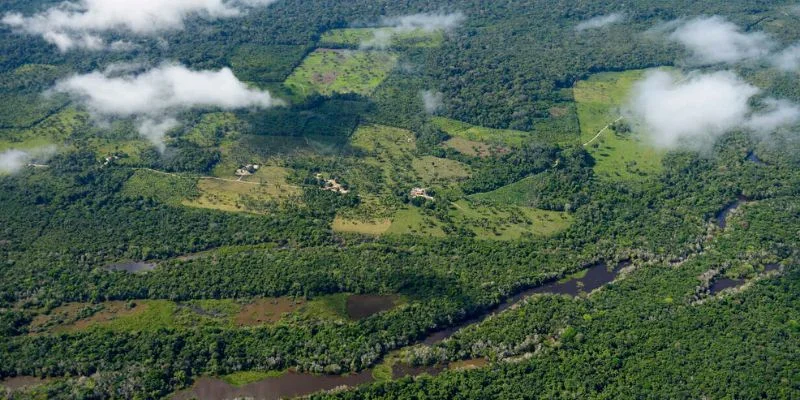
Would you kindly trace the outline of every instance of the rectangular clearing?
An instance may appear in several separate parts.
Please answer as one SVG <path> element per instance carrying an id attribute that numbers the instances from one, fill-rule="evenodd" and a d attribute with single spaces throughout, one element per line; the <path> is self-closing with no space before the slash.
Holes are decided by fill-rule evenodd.
<path id="1" fill-rule="evenodd" d="M 641 180 L 661 170 L 662 153 L 645 143 L 639 132 L 623 133 L 614 131 L 614 121 L 625 123 L 624 119 L 620 119 L 623 108 L 628 99 L 633 86 L 646 73 L 645 69 L 631 71 L 597 74 L 584 81 L 579 81 L 574 88 L 574 95 L 577 105 L 577 111 L 581 129 L 581 142 L 596 160 L 595 173 L 601 177 L 613 180 Z"/>
<path id="2" fill-rule="evenodd" d="M 385 80 L 398 61 L 398 57 L 392 52 L 330 49 L 318 49 L 306 57 L 302 64 L 286 79 L 285 84 L 296 96 L 306 97 L 315 93 L 327 96 L 337 93 L 354 93 L 368 96 Z"/>

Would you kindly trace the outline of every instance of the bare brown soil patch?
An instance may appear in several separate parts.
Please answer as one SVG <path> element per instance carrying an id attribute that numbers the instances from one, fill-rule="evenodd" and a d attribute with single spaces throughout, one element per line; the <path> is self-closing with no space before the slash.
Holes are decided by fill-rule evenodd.
<path id="1" fill-rule="evenodd" d="M 488 359 L 479 358 L 477 359 L 472 359 L 453 362 L 449 364 L 448 369 L 453 370 L 467 370 L 480 368 L 486 366 L 488 363 Z"/>
<path id="2" fill-rule="evenodd" d="M 255 326 L 265 324 L 274 323 L 281 319 L 283 314 L 297 311 L 301 307 L 305 304 L 305 300 L 298 300 L 285 297 L 280 298 L 258 299 L 242 307 L 240 311 L 235 317 L 235 322 L 237 326 Z"/>
<path id="3" fill-rule="evenodd" d="M 138 303 L 134 308 L 128 308 L 127 302 L 121 301 L 110 301 L 105 302 L 100 305 L 88 303 L 68 303 L 55 308 L 48 313 L 37 315 L 32 321 L 30 325 L 30 329 L 33 334 L 40 333 L 47 331 L 56 332 L 67 332 L 84 330 L 94 325 L 111 321 L 120 317 L 132 315 L 146 311 L 149 305 L 142 303 Z M 81 312 L 92 307 L 103 307 L 90 315 L 80 318 Z"/>
<path id="4" fill-rule="evenodd" d="M 0 380 L 0 387 L 3 387 L 10 391 L 14 391 L 25 388 L 30 387 L 41 385 L 47 383 L 50 379 L 45 379 L 29 376 L 17 376 Z"/>

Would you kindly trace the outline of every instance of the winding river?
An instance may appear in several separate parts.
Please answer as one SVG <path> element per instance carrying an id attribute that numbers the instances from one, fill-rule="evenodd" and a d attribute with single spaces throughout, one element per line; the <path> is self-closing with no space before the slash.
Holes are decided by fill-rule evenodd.
<path id="1" fill-rule="evenodd" d="M 248 398 L 259 400 L 271 400 L 308 395 L 316 392 L 344 387 L 352 387 L 373 382 L 372 369 L 355 374 L 345 375 L 317 375 L 290 371 L 278 377 L 273 377 L 238 387 L 229 384 L 220 379 L 208 377 L 199 378 L 191 388 L 179 392 L 174 395 L 173 400 L 186 400 L 190 399 L 209 400 Z M 524 291 L 508 299 L 499 305 L 476 317 L 465 321 L 455 326 L 434 332 L 421 342 L 429 345 L 438 343 L 448 338 L 464 327 L 478 323 L 511 307 L 536 294 L 555 294 L 576 296 L 596 289 L 614 280 L 622 269 L 631 263 L 625 260 L 610 270 L 604 262 L 591 265 L 582 276 L 572 279 L 557 281 Z M 394 299 L 387 296 L 361 296 L 353 300 L 359 305 L 352 309 L 351 319 L 363 313 L 372 313 L 391 307 Z M 398 363 L 393 366 L 392 376 L 396 379 L 406 376 L 417 376 L 422 374 L 437 375 L 449 367 L 444 365 L 414 367 Z M 474 363 L 478 366 L 483 365 L 482 361 Z M 375 304 L 371 301 L 363 300 L 376 300 Z"/>

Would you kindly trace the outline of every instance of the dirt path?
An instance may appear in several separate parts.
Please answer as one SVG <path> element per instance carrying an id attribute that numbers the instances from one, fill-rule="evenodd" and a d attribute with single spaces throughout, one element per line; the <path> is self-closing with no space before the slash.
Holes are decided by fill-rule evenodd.
<path id="1" fill-rule="evenodd" d="M 584 147 L 589 145 L 597 139 L 607 130 L 614 124 L 624 119 L 624 116 L 620 116 L 620 117 L 600 130 L 591 140 L 583 144 Z"/>
<path id="2" fill-rule="evenodd" d="M 262 183 L 230 179 L 221 178 L 208 176 L 201 176 L 197 178 L 199 179 L 216 180 L 221 181 L 246 184 L 261 186 Z M 165 172 L 149 168 L 130 168 L 136 170 L 144 170 L 160 174 L 177 177 L 187 177 L 187 176 L 174 173 Z"/>

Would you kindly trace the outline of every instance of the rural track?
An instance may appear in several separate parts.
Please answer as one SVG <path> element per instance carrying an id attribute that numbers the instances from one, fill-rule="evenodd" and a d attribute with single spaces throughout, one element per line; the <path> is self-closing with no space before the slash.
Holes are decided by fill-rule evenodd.
<path id="1" fill-rule="evenodd" d="M 584 147 L 589 145 L 597 139 L 607 130 L 614 124 L 618 122 L 623 119 L 624 119 L 624 116 L 619 116 L 616 120 L 611 123 L 610 123 L 600 130 L 592 139 L 587 142 L 583 144 Z"/>
<path id="2" fill-rule="evenodd" d="M 262 183 L 245 181 L 230 179 L 221 178 L 208 176 L 199 176 L 198 179 L 216 180 L 228 182 L 247 184 L 260 186 L 263 185 Z M 170 176 L 181 177 L 186 177 L 188 176 L 178 174 L 161 171 L 149 168 L 130 168 L 136 170 L 144 170 L 156 173 Z"/>

